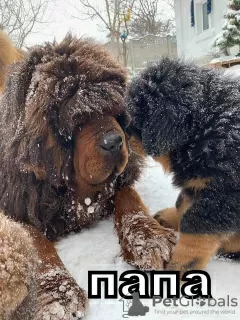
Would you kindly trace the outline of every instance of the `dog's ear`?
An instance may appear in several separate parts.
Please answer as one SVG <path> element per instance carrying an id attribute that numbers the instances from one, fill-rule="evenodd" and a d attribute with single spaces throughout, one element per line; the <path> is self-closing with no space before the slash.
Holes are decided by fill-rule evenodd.
<path id="1" fill-rule="evenodd" d="M 28 132 L 26 120 L 27 115 L 26 112 L 26 104 L 27 98 L 31 90 L 34 90 L 31 84 L 33 75 L 36 70 L 36 66 L 41 62 L 42 54 L 37 52 L 30 55 L 20 62 L 12 65 L 9 69 L 9 71 L 6 82 L 6 87 L 3 94 L 1 105 L 3 109 L 2 112 L 2 121 L 9 123 L 13 123 L 12 118 L 15 118 L 14 122 L 18 126 L 8 126 L 8 132 L 1 132 L 0 134 L 7 134 L 9 137 L 6 148 L 6 154 L 10 160 L 9 161 L 9 166 L 13 167 L 17 166 L 21 171 L 34 173 L 37 179 L 43 179 L 46 175 L 44 163 L 41 160 L 44 152 L 41 147 L 41 141 L 39 141 L 37 136 L 34 137 L 35 132 Z M 38 135 L 40 135 L 44 129 L 44 119 L 39 118 L 39 131 Z M 6 108 L 3 106 L 7 105 Z"/>
<path id="2" fill-rule="evenodd" d="M 9 160 L 9 166 L 26 173 L 33 173 L 38 181 L 48 179 L 52 185 L 58 187 L 63 185 L 63 176 L 70 180 L 71 172 L 71 166 L 67 165 L 71 162 L 71 150 L 67 152 L 57 144 L 47 123 L 44 102 L 47 98 L 41 94 L 34 95 L 39 86 L 40 76 L 38 69 L 42 62 L 42 60 L 46 53 L 40 46 L 32 49 L 31 53 L 22 61 L 12 66 L 7 78 L 6 89 L 3 94 L 1 103 L 2 109 L 2 121 L 9 123 L 13 123 L 12 118 L 15 118 L 14 122 L 16 125 L 8 127 L 8 132 L 2 132 L 0 127 L 0 134 L 6 134 L 10 137 L 5 148 L 6 156 Z"/>
<path id="3" fill-rule="evenodd" d="M 194 65 L 172 60 L 166 58 L 151 65 L 133 80 L 128 92 L 127 99 L 127 107 L 132 117 L 134 125 L 141 133 L 142 141 L 145 151 L 149 154 L 155 156 L 166 154 L 184 144 L 189 138 L 194 128 L 194 117 L 202 96 L 202 86 L 199 81 L 200 69 Z"/>

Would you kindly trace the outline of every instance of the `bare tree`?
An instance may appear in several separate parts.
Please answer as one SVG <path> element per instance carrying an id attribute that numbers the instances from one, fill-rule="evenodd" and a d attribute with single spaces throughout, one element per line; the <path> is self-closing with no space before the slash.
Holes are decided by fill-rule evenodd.
<path id="1" fill-rule="evenodd" d="M 72 4 L 76 10 L 77 14 L 76 14 L 71 17 L 83 20 L 84 19 L 97 19 L 100 23 L 99 28 L 108 33 L 106 34 L 113 40 L 120 37 L 120 31 L 121 27 L 124 22 L 124 14 L 128 8 L 132 8 L 136 0 L 105 0 L 100 6 L 98 0 L 72 0 Z"/>
<path id="2" fill-rule="evenodd" d="M 127 11 L 132 9 L 136 0 L 104 0 L 101 6 L 97 0 L 74 0 L 71 2 L 75 9 L 77 14 L 76 14 L 71 17 L 83 20 L 84 19 L 95 19 L 99 21 L 99 28 L 106 32 L 107 37 L 110 38 L 111 43 L 116 43 L 118 52 L 117 57 L 120 61 L 122 57 L 125 65 L 126 63 L 126 44 L 123 40 L 123 50 L 121 53 L 121 46 L 120 44 L 121 34 L 123 30 L 126 30 L 127 26 L 125 15 Z"/>
<path id="3" fill-rule="evenodd" d="M 163 36 L 172 35 L 175 33 L 175 27 L 173 21 L 169 19 L 165 21 L 148 21 L 145 19 L 139 18 L 135 18 L 131 24 L 130 29 L 132 35 L 136 37 L 142 37 L 149 34 L 154 35 L 159 35 Z"/>
<path id="4" fill-rule="evenodd" d="M 174 14 L 173 7 L 173 1 L 169 0 L 165 0 L 161 1 L 157 0 L 137 0 L 134 8 L 132 21 L 130 25 L 130 31 L 133 36 L 140 37 L 149 34 L 157 35 L 161 35 L 165 36 L 169 34 L 173 34 L 175 32 L 174 17 L 173 19 Z M 166 1 L 169 6 L 168 11 L 168 19 L 165 18 L 166 14 L 165 15 L 166 9 Z M 169 14 L 169 10 L 171 10 L 171 14 Z"/>
<path id="5" fill-rule="evenodd" d="M 11 38 L 14 42 L 17 47 L 21 48 L 24 44 L 27 37 L 34 29 L 35 25 L 44 23 L 48 22 L 49 19 L 44 20 L 47 8 L 51 0 L 0 0 L 0 29 L 5 31 Z"/>
<path id="6" fill-rule="evenodd" d="M 170 8 L 171 10 L 175 11 L 175 9 L 174 0 L 163 0 Z"/>

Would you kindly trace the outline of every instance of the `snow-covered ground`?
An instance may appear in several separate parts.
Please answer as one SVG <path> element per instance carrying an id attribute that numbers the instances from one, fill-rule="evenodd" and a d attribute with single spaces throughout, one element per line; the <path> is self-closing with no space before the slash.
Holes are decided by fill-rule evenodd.
<path id="1" fill-rule="evenodd" d="M 80 286 L 87 290 L 88 282 L 88 270 L 117 270 L 121 272 L 132 269 L 118 257 L 120 250 L 117 237 L 113 229 L 113 222 L 111 219 L 107 221 L 102 221 L 98 223 L 89 230 L 85 230 L 78 234 L 71 235 L 60 241 L 57 245 L 58 252 L 63 261 Z M 208 320 L 219 319 L 240 319 L 240 264 L 213 259 L 206 270 L 211 274 L 212 282 L 212 294 L 215 299 L 225 299 L 227 304 L 228 297 L 237 299 L 238 306 L 234 307 L 210 307 L 205 305 L 201 307 L 195 302 L 194 306 L 188 307 L 183 306 L 179 307 L 173 306 L 169 308 L 160 303 L 154 307 L 152 300 L 142 300 L 143 304 L 149 306 L 150 310 L 143 319 L 151 320 L 164 318 L 168 320 L 183 320 L 187 319 L 194 320 L 203 319 Z M 136 186 L 137 190 L 152 214 L 159 210 L 174 205 L 178 192 L 171 187 L 171 178 L 165 176 L 160 166 L 151 160 L 148 160 L 148 165 L 142 178 Z M 124 314 L 123 309 L 123 302 L 116 300 L 91 300 L 86 318 L 86 320 L 121 320 Z"/>

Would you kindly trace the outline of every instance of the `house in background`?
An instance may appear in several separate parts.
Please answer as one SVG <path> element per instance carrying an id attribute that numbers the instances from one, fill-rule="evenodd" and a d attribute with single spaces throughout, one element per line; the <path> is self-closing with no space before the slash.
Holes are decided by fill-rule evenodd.
<path id="1" fill-rule="evenodd" d="M 176 20 L 178 56 L 193 59 L 200 64 L 205 64 L 214 58 L 211 54 L 213 52 L 212 45 L 213 40 L 222 29 L 224 21 L 224 13 L 227 9 L 227 4 L 228 0 L 175 0 Z"/>

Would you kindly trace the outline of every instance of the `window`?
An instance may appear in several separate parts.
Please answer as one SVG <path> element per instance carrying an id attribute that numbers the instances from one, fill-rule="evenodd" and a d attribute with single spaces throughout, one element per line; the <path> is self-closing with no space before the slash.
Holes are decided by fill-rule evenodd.
<path id="1" fill-rule="evenodd" d="M 205 31 L 209 30 L 211 27 L 211 14 L 208 13 L 208 5 L 206 0 L 196 0 L 195 12 L 196 14 L 196 19 L 197 35 L 199 35 Z"/>
<path id="2" fill-rule="evenodd" d="M 207 2 L 206 2 L 202 4 L 202 21 L 203 31 L 208 30 L 209 28 L 209 16 L 207 8 Z"/>

